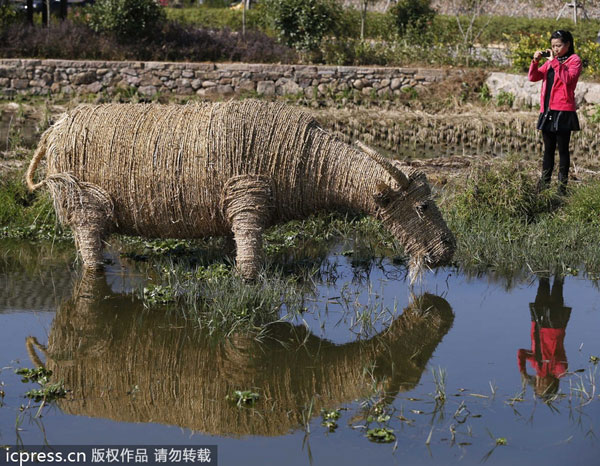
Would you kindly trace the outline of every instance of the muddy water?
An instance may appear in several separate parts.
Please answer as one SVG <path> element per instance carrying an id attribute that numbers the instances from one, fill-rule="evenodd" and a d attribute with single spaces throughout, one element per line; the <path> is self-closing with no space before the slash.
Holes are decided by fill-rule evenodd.
<path id="1" fill-rule="evenodd" d="M 594 377 L 600 380 L 600 371 L 589 359 L 600 354 L 600 298 L 595 283 L 575 277 L 545 279 L 536 277 L 512 284 L 485 276 L 467 277 L 447 268 L 428 273 L 420 285 L 409 288 L 404 267 L 385 262 L 355 269 L 347 256 L 331 256 L 302 316 L 270 326 L 262 342 L 238 335 L 226 341 L 217 341 L 193 329 L 173 313 L 148 309 L 128 292 L 145 279 L 116 264 L 102 277 L 80 277 L 70 255 L 54 253 L 41 264 L 17 254 L 0 254 L 0 387 L 4 394 L 0 411 L 0 444 L 157 445 L 217 445 L 221 465 L 446 464 L 597 464 L 600 406 L 599 392 L 592 393 Z M 44 364 L 70 391 L 68 397 L 44 407 L 36 419 L 37 406 L 20 410 L 29 403 L 23 394 L 35 385 L 23 383 L 13 369 Z M 536 373 L 567 373 L 559 378 L 558 395 L 552 402 L 535 395 Z M 225 398 L 235 390 L 248 390 L 261 394 L 254 408 L 239 408 Z M 392 428 L 397 442 L 377 445 L 366 437 L 367 428 Z M 330 431 L 322 425 L 321 409 L 340 409 L 337 429 Z M 519 373 L 520 355 L 527 375 Z"/>

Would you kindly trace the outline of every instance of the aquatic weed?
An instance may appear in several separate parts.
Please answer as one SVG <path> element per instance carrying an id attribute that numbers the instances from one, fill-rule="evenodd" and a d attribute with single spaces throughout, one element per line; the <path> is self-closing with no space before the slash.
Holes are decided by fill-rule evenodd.
<path id="1" fill-rule="evenodd" d="M 321 411 L 322 421 L 321 425 L 326 426 L 331 433 L 336 430 L 338 426 L 337 421 L 340 417 L 340 409 L 330 410 L 322 409 Z"/>
<path id="2" fill-rule="evenodd" d="M 52 384 L 45 384 L 42 388 L 36 389 L 32 389 L 26 392 L 25 395 L 27 398 L 31 398 L 34 402 L 47 401 L 51 401 L 62 398 L 66 396 L 67 392 L 62 383 L 56 383 Z"/>
<path id="3" fill-rule="evenodd" d="M 49 379 L 53 372 L 43 367 L 39 367 L 34 369 L 26 368 L 22 368 L 15 370 L 15 374 L 19 375 L 23 378 L 20 380 L 24 383 L 31 382 L 39 383 L 40 385 L 44 385 L 48 383 Z"/>
<path id="4" fill-rule="evenodd" d="M 395 437 L 394 429 L 390 428 L 382 427 L 378 427 L 380 428 L 375 428 L 367 430 L 367 437 L 372 441 L 378 443 L 390 443 L 396 440 L 396 435 Z"/>
<path id="5" fill-rule="evenodd" d="M 52 371 L 43 367 L 39 367 L 34 369 L 22 368 L 15 370 L 15 374 L 22 376 L 21 382 L 25 383 L 32 382 L 39 384 L 40 388 L 28 390 L 25 394 L 26 397 L 31 399 L 35 402 L 41 402 L 51 401 L 66 397 L 67 391 L 64 387 L 63 382 L 50 383 L 50 378 L 52 375 Z"/>
<path id="6" fill-rule="evenodd" d="M 294 314 L 302 312 L 304 308 L 304 290 L 296 277 L 285 277 L 275 270 L 261 273 L 255 281 L 247 281 L 240 277 L 230 265 L 218 263 L 193 267 L 169 259 L 155 263 L 153 269 L 159 271 L 154 284 L 145 286 L 143 297 L 148 306 L 155 305 L 168 305 L 174 302 L 178 302 L 178 311 L 202 328 L 207 329 L 210 334 L 216 333 L 226 335 L 238 332 L 261 332 L 265 324 L 278 320 L 281 313 Z"/>
<path id="7" fill-rule="evenodd" d="M 150 306 L 159 305 L 163 305 L 175 302 L 177 297 L 174 289 L 168 286 L 164 285 L 156 285 L 150 284 L 143 288 L 143 298 L 145 305 Z"/>
<path id="8" fill-rule="evenodd" d="M 226 399 L 234 403 L 239 407 L 254 407 L 256 403 L 260 398 L 260 396 L 258 393 L 251 390 L 235 390 L 230 395 L 226 395 Z"/>
<path id="9" fill-rule="evenodd" d="M 435 386 L 435 392 L 434 397 L 436 405 L 442 407 L 445 403 L 447 398 L 446 395 L 446 370 L 440 367 L 436 370 L 432 369 L 432 374 Z"/>

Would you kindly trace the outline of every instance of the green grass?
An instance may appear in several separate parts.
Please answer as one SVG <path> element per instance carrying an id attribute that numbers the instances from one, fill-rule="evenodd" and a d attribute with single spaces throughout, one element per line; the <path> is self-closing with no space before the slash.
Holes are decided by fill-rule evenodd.
<path id="1" fill-rule="evenodd" d="M 28 192 L 24 182 L 24 175 L 22 170 L 4 173 L 0 179 L 0 238 L 27 239 L 35 240 L 44 239 L 70 239 L 70 234 L 57 227 L 57 223 L 50 196 L 46 191 L 32 193 Z"/>
<path id="2" fill-rule="evenodd" d="M 156 279 L 158 284 L 146 286 L 141 294 L 146 304 L 151 307 L 163 304 L 171 304 L 189 320 L 212 335 L 231 335 L 237 333 L 256 333 L 258 338 L 267 324 L 277 321 L 281 315 L 294 315 L 304 311 L 304 295 L 306 291 L 295 276 L 285 276 L 272 269 L 251 282 L 243 280 L 232 269 L 220 264 L 189 268 L 173 262 L 168 265 L 162 265 Z"/>
<path id="3" fill-rule="evenodd" d="M 600 184 L 596 182 L 570 187 L 568 197 L 559 198 L 555 186 L 537 193 L 537 179 L 516 162 L 508 161 L 474 175 L 463 189 L 447 195 L 443 202 L 446 219 L 457 237 L 458 247 L 454 259 L 456 265 L 467 272 L 476 273 L 491 270 L 501 275 L 510 277 L 523 273 L 544 273 L 577 274 L 579 269 L 584 269 L 590 277 L 596 279 L 600 273 L 600 255 L 596 246 L 600 240 L 600 233 L 598 216 L 600 204 Z"/>

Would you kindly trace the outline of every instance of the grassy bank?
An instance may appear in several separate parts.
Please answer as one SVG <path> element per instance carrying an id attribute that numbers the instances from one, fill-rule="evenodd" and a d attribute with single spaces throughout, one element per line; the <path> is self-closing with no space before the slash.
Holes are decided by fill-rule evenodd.
<path id="1" fill-rule="evenodd" d="M 600 272 L 600 255 L 596 246 L 600 238 L 600 185 L 596 180 L 569 187 L 568 197 L 557 196 L 556 185 L 538 193 L 537 177 L 531 173 L 531 168 L 517 160 L 506 160 L 484 168 L 474 170 L 468 180 L 456 180 L 460 186 L 447 190 L 442 201 L 446 218 L 458 241 L 458 249 L 454 259 L 458 267 L 470 273 L 479 273 L 489 271 L 508 277 L 526 273 L 563 275 L 585 273 L 592 279 L 598 279 Z"/>

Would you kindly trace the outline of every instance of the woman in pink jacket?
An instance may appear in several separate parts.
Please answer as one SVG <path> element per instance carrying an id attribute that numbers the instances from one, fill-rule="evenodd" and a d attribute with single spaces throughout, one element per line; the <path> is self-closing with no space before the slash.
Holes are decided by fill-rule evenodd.
<path id="1" fill-rule="evenodd" d="M 543 188 L 549 186 L 554 166 L 554 156 L 557 144 L 559 151 L 559 169 L 558 176 L 560 193 L 565 194 L 570 162 L 569 144 L 572 131 L 576 131 L 580 129 L 579 123 L 576 112 L 575 95 L 575 89 L 582 67 L 580 58 L 574 52 L 573 36 L 569 31 L 559 30 L 551 35 L 551 49 L 544 51 L 539 50 L 534 53 L 528 75 L 530 81 L 542 81 L 540 108 L 540 113 L 537 128 L 542 131 L 544 143 L 544 154 L 540 187 Z M 542 67 L 538 65 L 542 57 L 549 57 Z"/>

